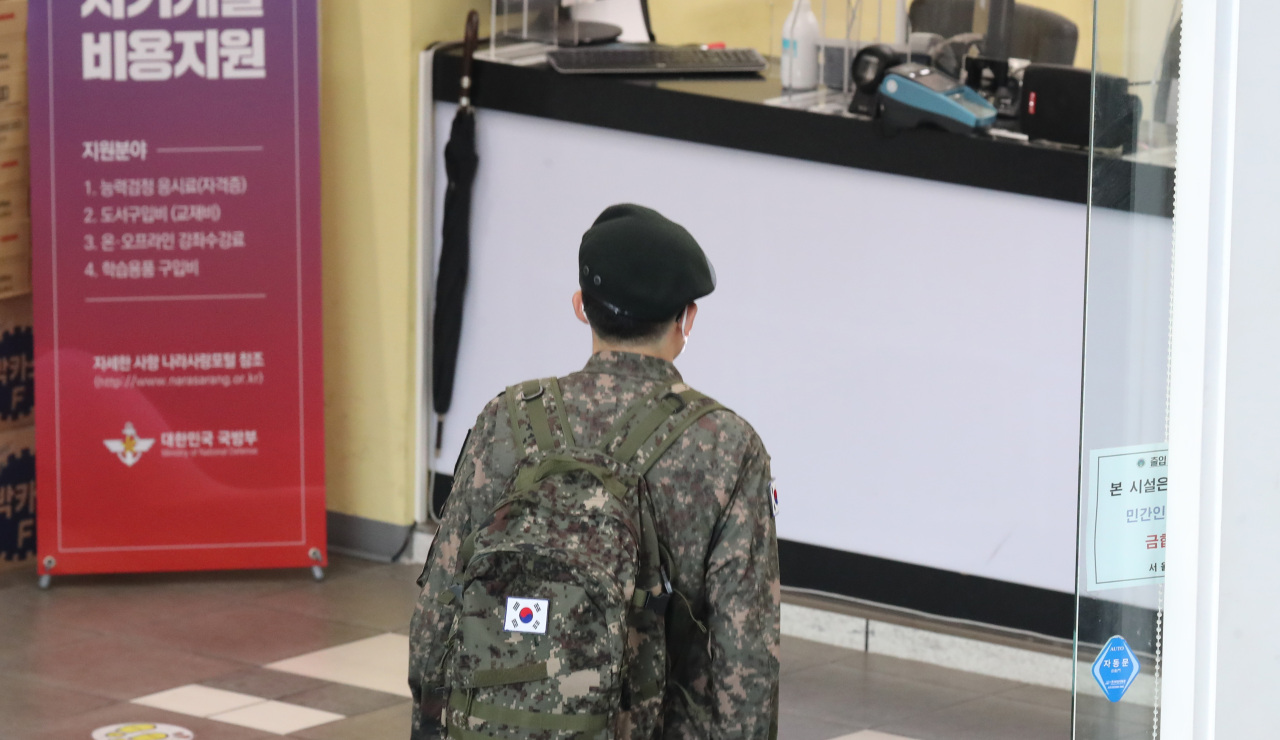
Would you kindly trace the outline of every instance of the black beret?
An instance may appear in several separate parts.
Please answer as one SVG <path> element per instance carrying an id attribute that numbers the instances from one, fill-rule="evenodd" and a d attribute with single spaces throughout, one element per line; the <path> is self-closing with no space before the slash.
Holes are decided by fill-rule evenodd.
<path id="1" fill-rule="evenodd" d="M 633 204 L 618 204 L 605 209 L 582 238 L 579 254 L 579 280 L 582 292 L 618 314 L 643 321 L 660 321 L 674 318 L 688 304 L 711 293 L 715 287 L 715 271 L 701 248 L 687 230 L 651 209 Z"/>

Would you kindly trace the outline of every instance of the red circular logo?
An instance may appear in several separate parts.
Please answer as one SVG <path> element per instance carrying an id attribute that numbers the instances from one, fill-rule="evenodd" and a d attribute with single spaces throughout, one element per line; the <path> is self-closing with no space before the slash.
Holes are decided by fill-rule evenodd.
<path id="1" fill-rule="evenodd" d="M 527 607 L 523 607 L 519 613 L 519 617 L 521 621 L 527 624 L 532 621 L 533 617 L 533 611 Z"/>

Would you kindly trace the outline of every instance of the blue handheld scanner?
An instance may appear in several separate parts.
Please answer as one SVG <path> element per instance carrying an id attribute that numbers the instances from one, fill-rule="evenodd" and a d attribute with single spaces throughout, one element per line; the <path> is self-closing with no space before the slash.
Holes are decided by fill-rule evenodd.
<path id="1" fill-rule="evenodd" d="M 880 113 L 887 125 L 896 128 L 910 128 L 925 124 L 933 124 L 951 132 L 966 133 L 989 128 L 995 123 L 997 110 L 976 92 L 936 69 L 915 63 L 909 63 L 896 66 L 888 70 L 879 88 Z"/>

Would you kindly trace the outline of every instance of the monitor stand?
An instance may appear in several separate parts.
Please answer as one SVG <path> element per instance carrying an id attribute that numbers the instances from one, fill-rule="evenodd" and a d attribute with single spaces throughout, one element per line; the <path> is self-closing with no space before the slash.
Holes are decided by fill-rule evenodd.
<path id="1" fill-rule="evenodd" d="M 622 29 L 618 26 L 612 24 L 594 21 L 574 21 L 570 19 L 562 19 L 558 25 L 557 44 L 561 47 L 586 46 L 611 42 L 616 40 L 622 33 Z"/>

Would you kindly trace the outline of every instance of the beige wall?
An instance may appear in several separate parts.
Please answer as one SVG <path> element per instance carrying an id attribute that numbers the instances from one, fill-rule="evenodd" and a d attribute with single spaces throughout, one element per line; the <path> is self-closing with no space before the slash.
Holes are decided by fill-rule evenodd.
<path id="1" fill-rule="evenodd" d="M 423 39 L 427 43 L 438 41 L 453 41 L 462 38 L 466 14 L 471 8 L 480 12 L 482 35 L 487 33 L 490 4 L 488 0 L 419 0 L 414 3 L 415 13 L 418 17 Z"/>
<path id="2" fill-rule="evenodd" d="M 432 41 L 461 37 L 466 11 L 474 6 L 487 19 L 488 0 L 322 0 L 322 93 L 321 104 L 323 193 L 326 455 L 329 510 L 396 524 L 413 521 L 416 448 L 415 394 L 416 274 L 415 160 L 418 53 Z"/>
<path id="3" fill-rule="evenodd" d="M 412 166 L 409 148 L 413 140 L 414 3 L 409 0 L 324 0 L 322 19 L 322 140 L 326 457 L 329 510 L 395 523 L 406 523 L 412 519 L 412 395 L 413 299 L 411 279 L 413 260 Z"/>

